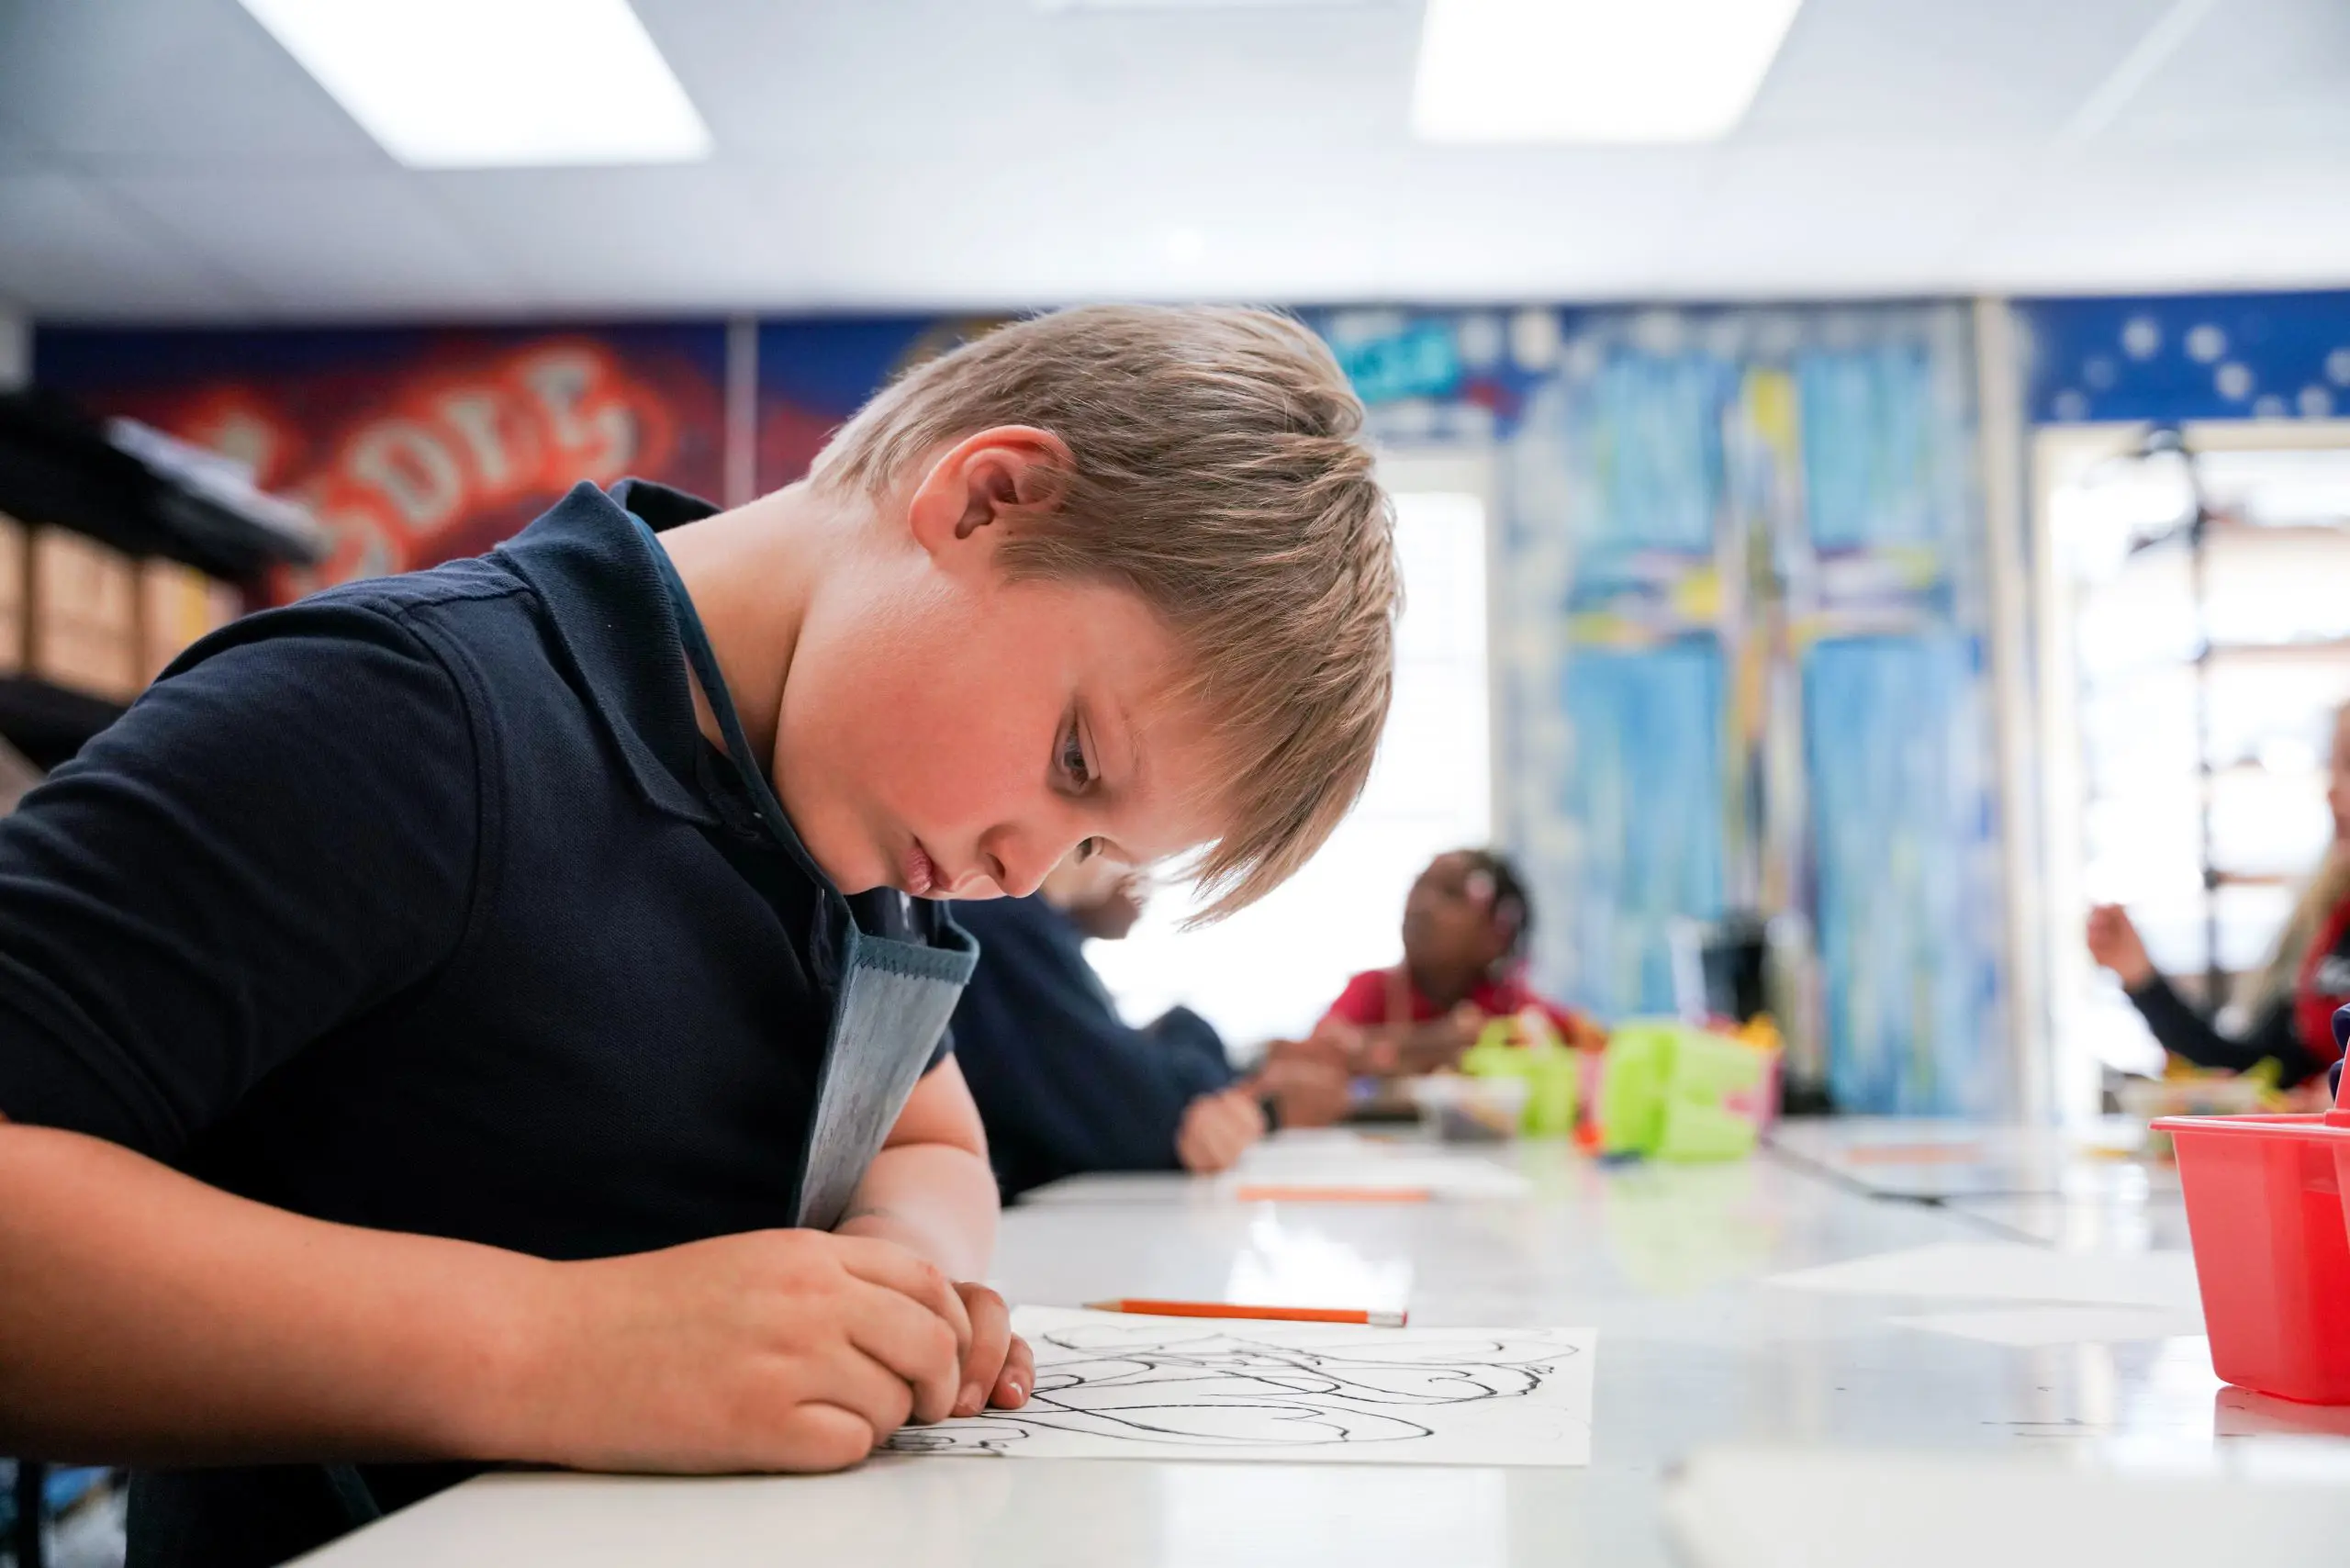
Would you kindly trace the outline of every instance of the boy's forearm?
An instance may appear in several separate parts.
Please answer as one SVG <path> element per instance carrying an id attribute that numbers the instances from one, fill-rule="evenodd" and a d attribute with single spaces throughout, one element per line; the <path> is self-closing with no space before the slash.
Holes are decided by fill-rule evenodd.
<path id="1" fill-rule="evenodd" d="M 958 1282 L 983 1279 L 992 1255 L 1000 1205 L 995 1179 L 984 1157 L 958 1144 L 920 1142 L 887 1147 L 874 1159 L 856 1192 L 837 1232 L 882 1238 L 905 1246 Z"/>
<path id="2" fill-rule="evenodd" d="M 483 1246 L 327 1224 L 234 1197 L 112 1144 L 66 1132 L 0 1123 L 0 1452 L 105 1462 L 175 1463 L 269 1459 L 513 1457 L 498 1423 L 509 1417 L 533 1300 L 551 1264 Z"/>

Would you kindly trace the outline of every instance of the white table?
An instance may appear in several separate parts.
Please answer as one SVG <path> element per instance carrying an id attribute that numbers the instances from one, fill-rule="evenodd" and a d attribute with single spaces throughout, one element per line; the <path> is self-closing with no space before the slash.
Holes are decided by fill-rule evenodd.
<path id="1" fill-rule="evenodd" d="M 1762 1282 L 1772 1273 L 1909 1247 L 1990 1238 L 1980 1217 L 1943 1204 L 1876 1201 L 1816 1169 L 1771 1155 L 1727 1167 L 1601 1169 L 1555 1145 L 1500 1151 L 1534 1180 L 1526 1201 L 1350 1205 L 1235 1204 L 1172 1176 L 1015 1209 L 1006 1216 L 996 1277 L 1013 1299 L 1063 1305 L 1119 1294 L 1261 1300 L 1269 1288 L 1376 1304 L 1408 1294 L 1415 1325 L 1591 1325 L 1598 1329 L 1593 1464 L 1583 1470 L 1493 1470 L 888 1458 L 838 1477 L 685 1480 L 506 1473 L 476 1481 L 384 1521 L 310 1559 L 323 1568 L 564 1564 L 887 1564 L 915 1568 L 1153 1568 L 1330 1562 L 1355 1568 L 1580 1564 L 1657 1568 L 1670 1561 L 1658 1514 L 1662 1473 L 1698 1446 L 1733 1440 L 1955 1451 L 2188 1473 L 2225 1470 L 2266 1444 L 2350 1481 L 2350 1420 L 2221 1391 L 2200 1338 L 2012 1349 L 1890 1325 L 1889 1316 L 1964 1305 L 1790 1291 Z M 2058 1180 L 2042 1216 L 2060 1245 L 2179 1243 L 2150 1224 L 2068 1238 Z M 2126 1217 L 2130 1182 L 2096 1200 Z"/>

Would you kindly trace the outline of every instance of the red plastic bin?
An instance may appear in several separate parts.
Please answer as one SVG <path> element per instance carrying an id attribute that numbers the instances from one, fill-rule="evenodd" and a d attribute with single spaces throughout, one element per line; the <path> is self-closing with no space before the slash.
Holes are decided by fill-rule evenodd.
<path id="1" fill-rule="evenodd" d="M 2323 1405 L 2350 1405 L 2350 1098 L 2324 1114 L 2161 1118 L 2152 1125 L 2173 1138 L 2185 1194 L 2191 1240 L 2215 1372 L 2228 1383 L 2289 1400 Z"/>

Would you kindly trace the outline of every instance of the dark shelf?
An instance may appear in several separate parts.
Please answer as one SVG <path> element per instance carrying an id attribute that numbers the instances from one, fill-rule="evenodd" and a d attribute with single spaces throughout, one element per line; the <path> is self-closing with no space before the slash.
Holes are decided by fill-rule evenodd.
<path id="1" fill-rule="evenodd" d="M 130 555 L 171 557 L 229 582 L 251 582 L 276 563 L 314 561 L 325 552 L 324 536 L 299 512 L 211 471 L 219 465 L 151 430 L 114 431 L 54 394 L 35 390 L 0 394 L 0 510 L 26 523 L 81 532 Z M 297 511 L 297 521 L 285 523 L 287 511 Z"/>
<path id="2" fill-rule="evenodd" d="M 82 745 L 124 713 L 125 704 L 62 688 L 28 676 L 0 676 L 0 734 L 44 772 L 73 756 Z"/>

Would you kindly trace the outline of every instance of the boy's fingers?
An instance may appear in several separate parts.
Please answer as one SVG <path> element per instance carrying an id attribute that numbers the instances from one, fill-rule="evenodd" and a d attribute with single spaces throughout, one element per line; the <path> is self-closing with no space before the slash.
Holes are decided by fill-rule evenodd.
<path id="1" fill-rule="evenodd" d="M 959 1416 L 975 1415 L 984 1407 L 1003 1370 L 1012 1338 L 1008 1309 L 998 1293 L 983 1285 L 967 1284 L 958 1287 L 971 1316 L 973 1337 L 962 1367 L 962 1382 L 953 1413 Z"/>
<path id="2" fill-rule="evenodd" d="M 896 1290 L 877 1286 L 865 1289 L 849 1305 L 848 1339 L 855 1348 L 873 1359 L 912 1390 L 912 1418 L 924 1423 L 943 1419 L 953 1408 L 960 1385 L 960 1352 L 939 1316 Z"/>
<path id="3" fill-rule="evenodd" d="M 902 1247 L 873 1238 L 836 1237 L 844 1267 L 856 1277 L 901 1294 L 934 1312 L 954 1331 L 958 1357 L 966 1352 L 970 1341 L 971 1327 L 968 1312 L 952 1284 L 939 1270 Z"/>
<path id="4" fill-rule="evenodd" d="M 852 1344 L 837 1348 L 837 1352 L 827 1359 L 813 1394 L 816 1399 L 852 1413 L 871 1430 L 865 1450 L 868 1450 L 915 1415 L 916 1395 L 908 1381 L 869 1353 Z"/>
<path id="5" fill-rule="evenodd" d="M 996 1381 L 991 1394 L 992 1403 L 1002 1408 L 1017 1408 L 1024 1405 L 1035 1385 L 1033 1351 L 1024 1339 L 1013 1335 L 1010 1339 L 1002 1370 Z"/>

